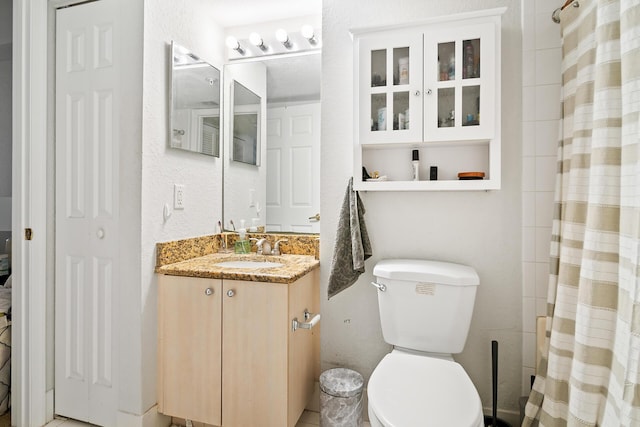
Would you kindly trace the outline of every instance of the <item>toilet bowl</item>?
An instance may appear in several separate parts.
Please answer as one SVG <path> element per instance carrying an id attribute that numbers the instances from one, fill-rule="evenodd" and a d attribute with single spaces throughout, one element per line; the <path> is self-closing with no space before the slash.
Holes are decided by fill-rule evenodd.
<path id="1" fill-rule="evenodd" d="M 398 350 L 394 350 L 381 360 L 370 378 L 367 391 L 368 397 L 368 410 L 371 427 L 416 427 L 435 426 L 480 427 L 484 425 L 481 401 L 475 388 L 462 366 L 452 360 L 408 353 Z"/>

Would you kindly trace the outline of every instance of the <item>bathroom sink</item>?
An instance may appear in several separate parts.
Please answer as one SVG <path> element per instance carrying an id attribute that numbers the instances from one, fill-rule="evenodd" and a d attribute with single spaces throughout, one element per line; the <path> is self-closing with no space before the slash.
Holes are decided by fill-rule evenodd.
<path id="1" fill-rule="evenodd" d="M 220 262 L 215 264 L 216 266 L 229 268 L 248 269 L 260 269 L 281 267 L 285 264 L 275 262 L 267 261 L 236 260 L 234 261 L 228 261 Z"/>

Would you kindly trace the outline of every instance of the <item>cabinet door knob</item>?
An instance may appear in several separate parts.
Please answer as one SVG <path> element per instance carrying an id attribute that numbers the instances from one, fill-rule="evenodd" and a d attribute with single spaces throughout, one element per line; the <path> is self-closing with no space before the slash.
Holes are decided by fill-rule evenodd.
<path id="1" fill-rule="evenodd" d="M 421 91 L 420 90 L 416 90 L 414 93 L 414 96 L 419 96 L 421 95 Z"/>
<path id="2" fill-rule="evenodd" d="M 432 89 L 427 89 L 426 93 L 428 94 L 426 95 L 431 95 L 432 93 Z"/>
<path id="3" fill-rule="evenodd" d="M 235 295 L 235 291 L 230 289 L 230 290 L 227 291 L 227 296 L 229 297 L 233 297 Z"/>
<path id="4" fill-rule="evenodd" d="M 212 288 L 206 288 L 205 291 L 205 295 L 208 296 L 212 295 L 214 292 Z"/>

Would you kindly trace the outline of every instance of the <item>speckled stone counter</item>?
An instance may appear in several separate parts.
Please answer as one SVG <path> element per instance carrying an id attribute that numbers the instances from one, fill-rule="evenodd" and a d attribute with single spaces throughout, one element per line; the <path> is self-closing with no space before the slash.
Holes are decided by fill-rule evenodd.
<path id="1" fill-rule="evenodd" d="M 156 268 L 169 264 L 175 263 L 211 254 L 217 253 L 225 246 L 232 249 L 238 237 L 237 233 L 223 233 L 172 241 L 156 243 Z M 247 238 L 266 238 L 273 244 L 278 240 L 287 240 L 282 242 L 280 246 L 282 254 L 305 255 L 314 255 L 318 260 L 319 252 L 319 234 L 301 234 L 247 233 Z M 256 247 L 251 247 L 254 252 Z"/>
<path id="2" fill-rule="evenodd" d="M 194 277 L 227 279 L 290 284 L 319 266 L 319 261 L 310 255 L 290 255 L 270 256 L 251 254 L 215 253 L 157 267 L 156 272 L 161 274 Z M 280 267 L 251 269 L 220 266 L 216 264 L 227 261 L 267 261 L 284 264 Z"/>

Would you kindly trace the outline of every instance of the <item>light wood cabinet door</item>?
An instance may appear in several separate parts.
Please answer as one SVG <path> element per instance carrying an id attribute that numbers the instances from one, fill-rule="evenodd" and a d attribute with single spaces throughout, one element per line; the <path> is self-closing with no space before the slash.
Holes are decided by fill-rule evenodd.
<path id="1" fill-rule="evenodd" d="M 159 373 L 158 396 L 159 412 L 173 416 L 214 425 L 221 425 L 221 358 L 222 284 L 221 280 L 160 275 L 158 279 L 159 285 L 159 297 L 158 316 L 159 321 L 158 364 Z"/>
<path id="2" fill-rule="evenodd" d="M 288 385 L 288 427 L 294 427 L 313 394 L 315 381 L 320 376 L 319 353 L 320 323 L 318 323 L 311 329 L 289 329 L 288 370 L 289 368 Z M 291 285 L 289 289 L 289 317 L 290 321 L 295 318 L 299 321 L 304 322 L 304 311 L 308 310 L 312 317 L 319 312 L 319 299 L 318 278 L 319 270 L 314 270 Z"/>
<path id="3" fill-rule="evenodd" d="M 224 329 L 222 350 L 223 358 L 222 383 L 222 414 L 224 427 L 241 427 L 248 426 L 281 427 L 287 424 L 287 338 L 289 329 L 287 302 L 288 284 L 283 284 L 242 281 L 224 281 L 223 309 L 223 319 Z"/>

